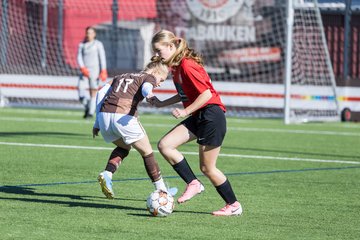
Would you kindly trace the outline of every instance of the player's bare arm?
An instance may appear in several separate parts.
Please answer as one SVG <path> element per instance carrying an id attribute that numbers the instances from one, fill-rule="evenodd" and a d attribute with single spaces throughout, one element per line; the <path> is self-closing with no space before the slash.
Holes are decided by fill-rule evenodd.
<path id="1" fill-rule="evenodd" d="M 167 99 L 163 101 L 159 100 L 156 96 L 150 97 L 152 98 L 147 99 L 147 103 L 148 102 L 152 105 L 159 108 L 162 107 L 168 106 L 179 102 L 181 101 L 181 98 L 179 94 L 174 95 L 174 96 Z"/>
<path id="2" fill-rule="evenodd" d="M 198 96 L 193 103 L 188 106 L 183 110 L 186 110 L 187 114 L 188 115 L 196 111 L 201 108 L 204 104 L 208 102 L 212 96 L 210 89 L 207 89 Z"/>
<path id="3" fill-rule="evenodd" d="M 212 95 L 209 89 L 207 90 L 206 90 L 198 96 L 194 102 L 190 105 L 184 109 L 175 108 L 172 112 L 172 115 L 176 118 L 183 118 L 189 115 L 199 109 L 210 99 Z"/>

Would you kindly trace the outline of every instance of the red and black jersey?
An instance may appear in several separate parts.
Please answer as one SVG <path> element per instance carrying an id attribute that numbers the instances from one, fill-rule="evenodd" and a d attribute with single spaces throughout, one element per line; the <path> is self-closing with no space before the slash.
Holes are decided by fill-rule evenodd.
<path id="1" fill-rule="evenodd" d="M 142 85 L 146 82 L 150 82 L 155 88 L 156 84 L 156 79 L 153 75 L 145 73 L 127 73 L 115 77 L 112 82 L 111 89 L 105 97 L 104 102 L 102 106 L 100 111 L 103 112 L 117 113 L 126 114 L 134 116 L 137 116 L 137 105 L 145 98 L 142 94 Z"/>
<path id="2" fill-rule="evenodd" d="M 173 80 L 178 93 L 185 108 L 194 102 L 198 96 L 206 90 L 209 89 L 212 95 L 212 97 L 205 103 L 203 107 L 210 104 L 217 104 L 225 113 L 226 109 L 220 98 L 219 94 L 217 93 L 212 84 L 209 76 L 205 70 L 203 66 L 202 66 L 192 59 L 184 58 L 179 65 L 172 70 Z"/>

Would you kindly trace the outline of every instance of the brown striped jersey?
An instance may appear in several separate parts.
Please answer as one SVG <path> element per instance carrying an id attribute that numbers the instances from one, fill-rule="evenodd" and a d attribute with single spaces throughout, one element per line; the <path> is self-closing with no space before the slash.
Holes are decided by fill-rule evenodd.
<path id="1" fill-rule="evenodd" d="M 116 76 L 113 80 L 111 88 L 106 95 L 102 106 L 100 111 L 103 112 L 115 113 L 126 114 L 134 116 L 138 116 L 137 108 L 139 104 L 144 98 L 142 94 L 142 86 L 145 82 L 149 82 L 154 88 L 156 85 L 156 79 L 153 75 L 142 72 L 140 73 L 128 73 Z"/>

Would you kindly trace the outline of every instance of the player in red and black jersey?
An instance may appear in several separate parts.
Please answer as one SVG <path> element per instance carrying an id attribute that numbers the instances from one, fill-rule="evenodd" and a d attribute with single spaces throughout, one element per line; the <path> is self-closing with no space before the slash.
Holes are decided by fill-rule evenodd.
<path id="1" fill-rule="evenodd" d="M 168 74 L 168 67 L 162 63 L 159 57 L 147 65 L 144 71 L 137 73 L 128 73 L 117 76 L 109 83 L 104 86 L 97 94 L 97 99 L 96 118 L 93 129 L 93 137 L 97 136 L 100 131 L 105 141 L 114 143 L 117 147 L 112 152 L 104 171 L 99 174 L 98 179 L 102 190 L 106 197 L 111 199 L 115 196 L 112 187 L 112 176 L 126 156 L 129 154 L 129 150 L 133 147 L 140 153 L 143 159 L 146 170 L 156 189 L 168 191 L 161 176 L 160 169 L 154 155 L 149 139 L 139 121 L 137 117 L 138 116 L 137 109 L 139 103 L 145 98 L 153 96 L 152 92 L 153 88 L 158 87 L 166 78 Z M 170 194 L 175 195 L 177 190 L 176 188 L 169 189 Z"/>
<path id="2" fill-rule="evenodd" d="M 178 198 L 178 202 L 182 203 L 190 199 L 204 190 L 204 186 L 196 177 L 187 162 L 185 158 L 176 148 L 188 142 L 196 139 L 199 146 L 200 167 L 202 172 L 208 177 L 226 203 L 225 207 L 218 211 L 214 211 L 213 215 L 223 216 L 238 215 L 242 214 L 242 208 L 236 197 L 228 180 L 224 174 L 215 166 L 226 131 L 225 107 L 213 86 L 209 77 L 203 66 L 203 61 L 201 56 L 187 46 L 187 42 L 184 39 L 176 37 L 172 32 L 166 30 L 162 30 L 153 36 L 152 41 L 152 47 L 155 53 L 164 59 L 168 66 L 172 68 L 173 80 L 178 93 L 174 96 L 168 99 L 161 101 L 154 96 L 147 101 L 158 107 L 167 106 L 181 101 L 184 107 L 183 109 L 175 108 L 172 113 L 175 118 L 187 118 L 176 126 L 161 139 L 158 144 L 159 150 L 166 160 L 171 164 L 174 169 L 187 184 L 186 190 L 180 198 Z"/>

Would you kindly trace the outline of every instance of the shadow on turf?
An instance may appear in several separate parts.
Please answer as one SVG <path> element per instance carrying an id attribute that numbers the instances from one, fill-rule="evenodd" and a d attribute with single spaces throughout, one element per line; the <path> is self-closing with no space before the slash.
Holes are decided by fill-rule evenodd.
<path id="1" fill-rule="evenodd" d="M 43 193 L 36 193 L 33 188 L 26 187 L 10 186 L 3 186 L 1 187 L 0 188 L 0 192 L 11 194 L 30 195 L 35 196 L 39 196 L 58 197 L 64 197 L 72 199 L 80 200 L 84 200 L 85 197 L 88 198 L 89 196 L 83 196 L 67 194 L 63 194 Z"/>
<path id="2" fill-rule="evenodd" d="M 0 132 L 0 136 L 4 137 L 19 136 L 88 136 L 89 134 L 70 133 L 62 132 Z"/>
<path id="3" fill-rule="evenodd" d="M 75 201 L 48 200 L 44 199 L 32 198 L 27 198 L 23 197 L 19 198 L 13 197 L 0 197 L 0 200 L 6 200 L 26 202 L 36 203 L 53 204 L 64 205 L 68 205 L 68 207 L 75 207 L 98 208 L 112 209 L 127 210 L 131 210 L 142 211 L 146 208 L 138 208 L 118 205 L 97 203 L 87 202 L 89 198 L 106 200 L 104 197 L 88 196 L 83 196 L 68 194 L 39 193 L 36 193 L 33 188 L 26 187 L 8 186 L 0 186 L 0 192 L 2 193 L 23 195 L 42 197 L 63 197 L 72 199 L 77 200 L 82 200 L 81 202 Z M 133 199 L 117 198 L 114 200 L 108 200 L 110 202 L 117 203 L 116 199 L 117 201 L 140 201 L 145 203 L 145 199 Z M 183 211 L 175 210 L 174 212 L 197 214 L 210 214 L 206 212 L 188 211 Z M 129 213 L 128 215 L 136 216 L 141 217 L 149 217 L 149 214 L 139 214 Z"/>
<path id="4" fill-rule="evenodd" d="M 196 214 L 211 215 L 209 212 L 205 212 L 191 211 L 186 211 L 174 210 L 173 214 L 174 213 L 181 213 Z M 149 218 L 147 217 L 152 217 L 151 215 L 147 214 L 141 214 L 131 213 L 126 214 L 128 215 L 140 217 L 144 217 Z"/>
<path id="5" fill-rule="evenodd" d="M 145 199 L 135 199 L 117 198 L 114 200 L 108 200 L 105 197 L 89 196 L 83 196 L 68 194 L 39 193 L 36 193 L 33 188 L 24 187 L 8 186 L 2 186 L 0 189 L 0 193 L 24 195 L 42 197 L 62 197 L 77 200 L 81 200 L 84 202 L 78 202 L 55 200 L 49 200 L 34 198 L 18 198 L 0 197 L 0 200 L 10 200 L 28 202 L 48 203 L 53 204 L 58 204 L 67 205 L 70 207 L 80 207 L 103 208 L 125 209 L 130 210 L 144 210 L 141 208 L 135 208 L 117 205 L 96 203 L 86 202 L 84 201 L 89 201 L 89 199 L 99 199 L 106 200 L 112 202 L 117 203 L 117 201 L 138 201 L 145 202 Z"/>
<path id="6" fill-rule="evenodd" d="M 76 207 L 97 208 L 111 209 L 128 210 L 144 210 L 144 208 L 138 208 L 123 206 L 119 205 L 103 204 L 98 203 L 82 202 L 61 201 L 59 200 L 46 200 L 42 199 L 26 198 L 14 198 L 0 197 L 0 200 L 5 200 L 18 201 L 25 202 L 42 203 L 49 204 L 66 205 L 69 207 Z"/>
<path id="7" fill-rule="evenodd" d="M 350 159 L 358 158 L 358 156 L 350 155 L 331 154 L 321 153 L 302 152 L 294 151 L 289 151 L 270 149 L 251 148 L 234 147 L 224 146 L 222 146 L 222 149 L 233 149 L 247 151 L 265 152 L 274 153 L 278 153 L 293 154 L 297 154 L 313 156 L 318 156 L 323 157 L 325 156 L 337 158 L 352 158 Z"/>

